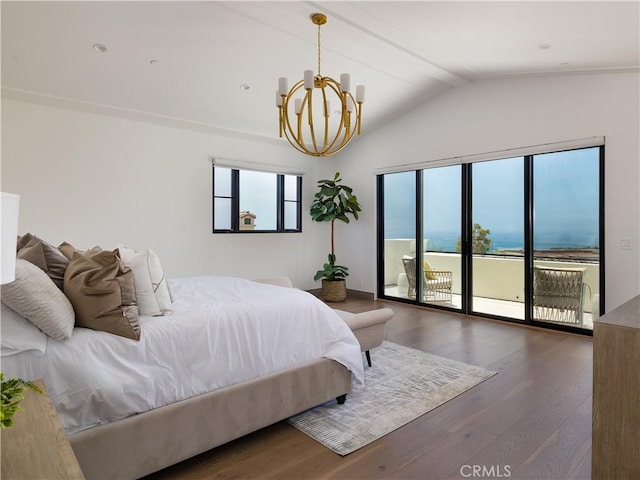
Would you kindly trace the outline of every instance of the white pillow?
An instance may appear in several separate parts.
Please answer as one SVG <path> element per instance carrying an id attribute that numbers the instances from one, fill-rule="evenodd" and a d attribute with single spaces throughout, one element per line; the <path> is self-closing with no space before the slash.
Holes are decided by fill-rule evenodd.
<path id="1" fill-rule="evenodd" d="M 69 339 L 72 335 L 75 322 L 75 313 L 70 302 L 45 272 L 35 265 L 25 260 L 18 258 L 16 262 L 16 277 L 15 281 L 2 286 L 1 294 L 3 303 L 20 315 L 30 321 L 47 335 L 57 340 Z"/>
<path id="2" fill-rule="evenodd" d="M 171 298 L 166 278 L 165 277 L 158 256 L 151 250 L 146 250 L 142 252 L 137 252 L 122 245 L 118 245 L 120 257 L 126 266 L 133 270 L 136 295 L 136 301 L 138 305 L 138 310 L 140 315 L 152 316 L 169 315 L 173 313 L 171 309 Z"/>
<path id="3" fill-rule="evenodd" d="M 1 356 L 13 355 L 25 351 L 33 351 L 36 355 L 41 356 L 46 352 L 47 336 L 33 324 L 2 303 L 0 312 L 1 318 Z"/>

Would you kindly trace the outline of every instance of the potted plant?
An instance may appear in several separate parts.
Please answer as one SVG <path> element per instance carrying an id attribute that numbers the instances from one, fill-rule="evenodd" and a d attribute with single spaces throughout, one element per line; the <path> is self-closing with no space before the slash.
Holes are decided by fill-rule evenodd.
<path id="1" fill-rule="evenodd" d="M 333 180 L 322 179 L 318 181 L 318 190 L 309 210 L 313 221 L 331 222 L 331 252 L 327 255 L 328 262 L 324 264 L 322 269 L 317 271 L 314 277 L 315 281 L 322 279 L 322 295 L 324 300 L 331 302 L 337 302 L 346 300 L 346 278 L 349 274 L 347 267 L 336 264 L 334 233 L 336 219 L 349 224 L 350 221 L 348 215 L 352 215 L 356 221 L 361 208 L 356 196 L 353 192 L 352 188 L 341 183 L 340 173 L 336 171 Z"/>
<path id="2" fill-rule="evenodd" d="M 12 426 L 14 422 L 13 418 L 16 413 L 22 409 L 19 404 L 24 398 L 22 394 L 26 388 L 33 390 L 39 393 L 43 393 L 42 389 L 37 385 L 31 382 L 16 378 L 5 380 L 4 374 L 0 372 L 1 392 L 0 415 L 0 427 L 4 428 Z"/>

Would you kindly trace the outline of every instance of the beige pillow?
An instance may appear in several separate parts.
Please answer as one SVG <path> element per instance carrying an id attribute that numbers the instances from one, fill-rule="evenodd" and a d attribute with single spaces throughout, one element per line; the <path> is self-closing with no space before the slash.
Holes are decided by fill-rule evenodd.
<path id="1" fill-rule="evenodd" d="M 21 248 L 17 251 L 17 257 L 29 261 L 43 270 L 62 291 L 63 286 L 64 273 L 68 265 L 69 261 L 60 251 L 59 249 L 30 234 L 27 234 L 20 239 Z"/>
<path id="2" fill-rule="evenodd" d="M 16 281 L 2 286 L 1 292 L 2 302 L 23 317 L 30 321 L 46 334 L 56 340 L 62 340 L 71 338 L 75 322 L 74 311 L 71 303 L 43 270 L 26 260 L 18 258 L 16 262 Z"/>
<path id="3" fill-rule="evenodd" d="M 128 338 L 139 340 L 140 336 L 140 327 L 138 321 L 138 311 L 135 299 L 135 292 L 133 272 L 125 266 L 116 251 L 103 251 L 97 248 L 84 252 L 75 252 L 65 273 L 64 284 L 64 290 L 73 305 L 76 312 L 76 326 L 103 331 Z"/>
<path id="4" fill-rule="evenodd" d="M 137 252 L 122 245 L 118 245 L 118 249 L 119 253 L 126 266 L 133 270 L 135 282 L 136 298 L 139 314 L 151 316 L 169 315 L 172 313 L 171 306 L 171 298 L 167 282 L 159 259 L 156 253 L 151 250 L 146 250 L 141 252 Z"/>
<path id="5" fill-rule="evenodd" d="M 79 250 L 71 244 L 67 242 L 64 242 L 58 246 L 59 251 L 70 261 L 71 261 L 75 252 L 79 252 L 81 250 Z M 98 248 L 100 247 L 95 247 Z"/>

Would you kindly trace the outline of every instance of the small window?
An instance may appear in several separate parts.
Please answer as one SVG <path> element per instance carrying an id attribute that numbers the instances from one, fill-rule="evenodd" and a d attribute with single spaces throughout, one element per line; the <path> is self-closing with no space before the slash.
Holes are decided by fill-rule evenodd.
<path id="1" fill-rule="evenodd" d="M 213 233 L 230 233 L 301 232 L 301 201 L 302 177 L 297 175 L 273 173 L 223 167 L 213 165 Z"/>

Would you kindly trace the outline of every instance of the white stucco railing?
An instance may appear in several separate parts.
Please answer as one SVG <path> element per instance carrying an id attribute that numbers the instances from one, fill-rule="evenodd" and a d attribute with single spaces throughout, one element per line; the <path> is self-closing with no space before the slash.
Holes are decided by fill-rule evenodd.
<path id="1" fill-rule="evenodd" d="M 519 302 L 524 302 L 524 262 L 522 257 L 505 256 L 494 254 L 474 255 L 473 262 L 473 296 L 478 297 Z M 405 285 L 404 270 L 402 263 L 402 255 L 415 255 L 415 240 L 401 239 L 390 239 L 385 241 L 385 285 Z M 535 265 L 559 268 L 585 268 L 584 282 L 587 286 L 584 301 L 584 312 L 591 312 L 599 294 L 599 265 L 595 263 L 557 260 L 535 260 Z M 428 252 L 424 256 L 434 270 L 451 271 L 453 280 L 453 294 L 461 294 L 461 255 L 456 253 Z"/>

